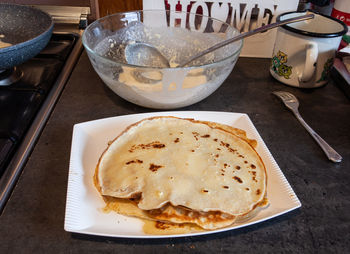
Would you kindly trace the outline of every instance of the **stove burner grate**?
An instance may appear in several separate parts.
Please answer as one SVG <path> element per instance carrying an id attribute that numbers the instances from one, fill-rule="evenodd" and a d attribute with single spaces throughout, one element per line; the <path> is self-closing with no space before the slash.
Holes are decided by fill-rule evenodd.
<path id="1" fill-rule="evenodd" d="M 23 72 L 18 67 L 14 67 L 9 69 L 4 70 L 0 70 L 0 86 L 7 86 L 15 83 L 20 80 L 23 76 Z"/>

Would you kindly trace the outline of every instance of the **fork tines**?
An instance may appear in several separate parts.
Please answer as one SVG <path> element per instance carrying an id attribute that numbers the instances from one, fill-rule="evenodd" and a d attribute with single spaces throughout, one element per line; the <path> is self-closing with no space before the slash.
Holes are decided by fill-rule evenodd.
<path id="1" fill-rule="evenodd" d="M 296 100 L 296 97 L 292 94 L 288 92 L 284 91 L 273 91 L 275 92 L 271 92 L 278 97 L 279 97 L 284 100 L 292 99 Z"/>

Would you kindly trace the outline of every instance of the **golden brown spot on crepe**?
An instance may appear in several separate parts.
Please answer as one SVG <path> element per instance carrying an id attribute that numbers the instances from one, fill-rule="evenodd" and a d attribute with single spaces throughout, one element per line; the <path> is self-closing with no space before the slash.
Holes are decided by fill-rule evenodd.
<path id="1" fill-rule="evenodd" d="M 236 149 L 228 148 L 229 151 L 233 153 L 235 153 L 237 150 Z"/>
<path id="2" fill-rule="evenodd" d="M 244 188 L 248 191 L 251 189 L 248 188 Z"/>
<path id="3" fill-rule="evenodd" d="M 220 142 L 221 144 L 222 145 L 220 146 L 229 147 L 229 144 L 222 141 Z"/>
<path id="4" fill-rule="evenodd" d="M 252 164 L 249 166 L 253 169 L 255 169 L 257 167 L 253 164 Z"/>
<path id="5" fill-rule="evenodd" d="M 144 233 L 151 235 L 156 235 L 160 234 L 164 235 L 173 234 L 183 234 L 195 232 L 199 232 L 204 231 L 199 228 L 199 227 L 194 224 L 185 223 L 181 224 L 179 223 L 161 222 L 166 224 L 167 228 L 166 229 L 162 229 L 157 227 L 157 222 L 154 220 L 144 220 L 143 228 L 142 229 Z"/>
<path id="6" fill-rule="evenodd" d="M 226 143 L 222 141 L 220 142 L 221 144 L 221 146 L 226 147 L 228 150 L 229 151 L 232 153 L 234 153 L 238 150 L 231 148 L 229 143 Z"/>
<path id="7" fill-rule="evenodd" d="M 196 151 L 192 149 L 191 152 L 195 152 Z"/>
<path id="8" fill-rule="evenodd" d="M 253 181 L 257 182 L 256 177 L 256 171 L 247 171 L 253 175 L 252 178 Z"/>
<path id="9" fill-rule="evenodd" d="M 215 140 L 213 141 L 217 142 L 219 140 L 216 138 L 212 140 Z"/>
<path id="10" fill-rule="evenodd" d="M 261 192 L 260 189 L 257 189 L 256 191 L 256 195 L 260 195 Z"/>
<path id="11" fill-rule="evenodd" d="M 151 163 L 149 169 L 153 172 L 157 171 L 158 169 L 164 167 L 160 165 L 156 165 L 152 163 L 152 165 Z"/>
<path id="12" fill-rule="evenodd" d="M 179 142 L 179 138 L 176 138 L 174 141 L 174 143 L 178 143 Z"/>
<path id="13" fill-rule="evenodd" d="M 155 226 L 156 228 L 160 229 L 165 230 L 170 228 L 170 224 L 158 221 L 156 221 Z"/>
<path id="14" fill-rule="evenodd" d="M 241 168 L 241 167 L 237 165 L 235 168 L 238 170 L 242 169 Z"/>
<path id="15" fill-rule="evenodd" d="M 265 197 L 264 198 L 259 204 L 260 207 L 263 207 L 268 205 L 269 203 L 268 199 Z"/>
<path id="16" fill-rule="evenodd" d="M 215 157 L 218 158 L 219 156 L 219 154 L 216 154 Z"/>
<path id="17" fill-rule="evenodd" d="M 128 151 L 131 153 L 137 148 L 135 147 L 137 146 L 133 145 L 132 146 Z"/>
<path id="18" fill-rule="evenodd" d="M 229 189 L 229 186 L 222 186 L 223 188 L 228 189 Z"/>
<path id="19" fill-rule="evenodd" d="M 158 141 L 156 141 L 146 144 L 142 144 L 134 145 L 129 149 L 129 153 L 130 151 L 131 153 L 138 149 L 150 149 L 154 148 L 158 149 L 166 147 L 165 146 L 165 144 L 163 144 Z"/>
<path id="20" fill-rule="evenodd" d="M 136 159 L 137 160 L 133 160 L 126 162 L 126 166 L 127 165 L 134 163 L 138 163 L 141 164 L 144 162 L 142 160 Z"/>
<path id="21" fill-rule="evenodd" d="M 183 218 L 191 221 L 195 218 L 200 218 L 200 216 L 204 213 L 213 221 L 217 222 L 226 220 L 227 219 L 233 219 L 235 216 L 229 214 L 225 214 L 223 217 L 223 213 L 219 211 L 200 212 L 198 211 L 183 209 L 181 215 L 163 213 L 163 212 L 167 207 L 169 204 L 157 209 L 153 209 L 146 212 L 152 216 L 156 216 L 157 219 L 162 220 L 166 220 L 170 218 Z"/>
<path id="22" fill-rule="evenodd" d="M 205 135 L 200 136 L 203 138 L 209 138 L 211 136 L 209 134 L 205 134 Z"/>
<path id="23" fill-rule="evenodd" d="M 245 157 L 242 155 L 238 155 L 238 157 L 243 158 Z"/>
<path id="24" fill-rule="evenodd" d="M 249 163 L 247 162 L 249 161 L 244 161 L 245 164 Z"/>
<path id="25" fill-rule="evenodd" d="M 240 183 L 243 183 L 243 181 L 241 180 L 242 179 L 237 176 L 234 176 L 233 179 Z"/>
<path id="26" fill-rule="evenodd" d="M 202 192 L 204 193 L 208 193 L 209 191 L 205 189 L 203 189 Z"/>
<path id="27" fill-rule="evenodd" d="M 192 132 L 193 135 L 196 140 L 198 141 L 198 139 L 199 133 L 195 132 Z"/>
<path id="28" fill-rule="evenodd" d="M 152 144 L 152 147 L 155 148 L 163 148 L 166 146 L 164 144 L 156 143 L 157 144 Z"/>

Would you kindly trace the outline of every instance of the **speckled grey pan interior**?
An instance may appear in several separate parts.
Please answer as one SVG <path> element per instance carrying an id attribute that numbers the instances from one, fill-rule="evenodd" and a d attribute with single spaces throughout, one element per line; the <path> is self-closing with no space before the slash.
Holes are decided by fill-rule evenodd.
<path id="1" fill-rule="evenodd" d="M 20 64 L 35 56 L 37 54 L 46 46 L 51 36 L 53 27 L 53 20 L 48 14 L 38 9 L 28 6 L 0 3 L 0 34 L 1 36 L 0 41 L 13 44 L 10 47 L 0 48 L 0 70 L 7 69 Z"/>

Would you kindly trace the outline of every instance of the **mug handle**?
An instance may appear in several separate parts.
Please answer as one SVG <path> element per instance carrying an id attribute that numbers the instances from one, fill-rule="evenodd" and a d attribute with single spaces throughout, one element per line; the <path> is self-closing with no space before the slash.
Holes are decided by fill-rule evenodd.
<path id="1" fill-rule="evenodd" d="M 303 72 L 299 75 L 299 81 L 302 82 L 306 82 L 310 80 L 314 73 L 316 68 L 316 64 L 318 56 L 318 47 L 317 43 L 313 42 L 309 42 L 306 46 L 306 56 L 304 68 Z"/>

